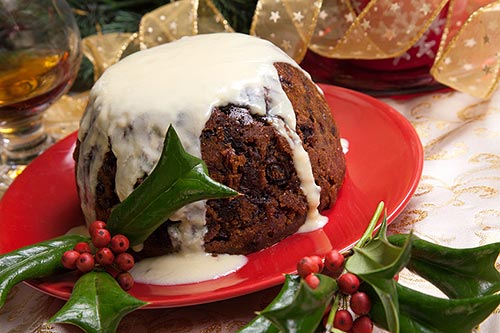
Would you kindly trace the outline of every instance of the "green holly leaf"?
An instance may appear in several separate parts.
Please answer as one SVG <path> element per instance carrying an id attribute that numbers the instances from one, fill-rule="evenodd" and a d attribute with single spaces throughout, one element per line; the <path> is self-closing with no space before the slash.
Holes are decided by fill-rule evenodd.
<path id="1" fill-rule="evenodd" d="M 398 295 L 396 288 L 396 283 L 393 278 L 410 260 L 411 250 L 411 234 L 407 241 L 400 246 L 393 245 L 387 240 L 386 231 L 386 219 L 384 218 L 380 229 L 375 238 L 370 240 L 361 246 L 357 246 L 353 248 L 354 254 L 346 261 L 346 269 L 351 273 L 355 274 L 365 282 L 371 285 L 373 290 L 384 309 L 385 318 L 388 328 L 391 332 L 395 333 L 400 332 Z"/>
<path id="2" fill-rule="evenodd" d="M 463 249 L 456 249 L 434 244 L 415 237 L 412 241 L 412 250 L 411 259 L 408 263 L 407 268 L 432 283 L 442 291 L 450 298 L 464 298 L 488 295 L 500 291 L 500 274 L 495 267 L 496 261 L 500 253 L 500 243 L 494 243 L 479 247 Z M 399 245 L 407 241 L 408 235 L 394 235 L 388 238 L 392 244 Z"/>
<path id="3" fill-rule="evenodd" d="M 146 302 L 140 301 L 123 290 L 116 281 L 109 273 L 102 271 L 92 271 L 81 276 L 75 283 L 71 297 L 66 303 L 49 321 L 49 323 L 66 323 L 75 325 L 89 333 L 111 333 L 116 332 L 117 327 L 122 318 L 127 314 L 147 304 Z"/>
<path id="4" fill-rule="evenodd" d="M 252 333 L 299 332 L 303 333 L 314 332 L 319 324 L 328 305 L 332 300 L 334 294 L 337 289 L 335 280 L 327 276 L 317 273 L 320 283 L 316 289 L 310 288 L 298 275 L 286 275 L 286 280 L 278 296 L 251 322 L 237 333 Z"/>
<path id="5" fill-rule="evenodd" d="M 458 299 L 450 299 L 434 297 L 397 284 L 397 289 L 400 311 L 399 318 L 402 332 L 409 333 L 471 333 L 475 327 L 489 316 L 500 304 L 500 294 L 482 296 Z M 377 325 L 383 328 L 388 328 L 387 324 L 384 317 L 384 311 L 380 302 L 374 301 L 370 315 Z"/>
<path id="6" fill-rule="evenodd" d="M 396 288 L 399 306 L 399 313 L 398 317 L 401 331 L 411 333 L 469 333 L 496 309 L 500 303 L 500 295 L 494 295 L 500 288 L 500 274 L 495 267 L 496 260 L 500 252 L 500 242 L 480 247 L 465 249 L 458 249 L 450 248 L 431 243 L 408 235 L 394 235 L 387 238 L 392 245 L 403 246 L 411 242 L 411 256 L 407 264 L 408 268 L 442 290 L 451 299 L 439 298 L 418 292 L 398 284 Z M 379 327 L 389 329 L 389 324 L 383 303 L 378 299 L 374 297 L 375 302 L 370 314 Z M 368 292 L 374 296 L 378 294 L 373 286 L 365 286 Z"/>
<path id="7" fill-rule="evenodd" d="M 202 160 L 186 153 L 173 127 L 169 127 L 164 143 L 162 154 L 155 168 L 142 184 L 135 189 L 125 200 L 114 208 L 107 223 L 107 227 L 112 234 L 121 233 L 129 238 L 131 245 L 136 245 L 142 243 L 163 223 L 167 220 L 169 216 L 182 207 L 189 203 L 205 199 L 212 199 L 233 196 L 239 193 L 211 179 L 208 174 L 207 168 Z"/>
<path id="8" fill-rule="evenodd" d="M 47 277 L 63 270 L 64 268 L 61 263 L 61 258 L 64 252 L 73 248 L 75 244 L 81 241 L 87 241 L 88 238 L 77 235 L 67 235 L 28 246 L 19 249 L 0 256 L 0 308 L 4 305 L 7 296 L 10 291 L 16 284 L 25 280 Z"/>
<path id="9" fill-rule="evenodd" d="M 283 293 L 283 296 L 292 296 L 281 298 L 279 302 L 275 303 L 273 308 L 268 308 L 259 313 L 268 319 L 282 332 L 302 332 L 300 333 L 314 332 L 333 297 L 334 291 L 337 289 L 335 280 L 325 275 L 317 274 L 318 278 L 320 279 L 320 283 L 316 289 L 310 288 L 304 280 L 295 275 L 288 278 L 300 280 L 297 291 L 293 295 L 290 293 Z"/>
<path id="10" fill-rule="evenodd" d="M 500 242 L 470 249 L 453 249 L 434 244 L 418 239 L 411 234 L 390 236 L 386 235 L 387 228 L 385 218 L 376 236 L 371 236 L 383 209 L 383 202 L 378 207 L 364 234 L 354 248 L 352 255 L 347 258 L 346 269 L 363 279 L 360 290 L 368 293 L 373 303 L 370 316 L 376 325 L 392 332 L 417 333 L 470 333 L 500 305 L 500 275 L 495 266 L 500 250 Z M 289 309 L 299 309 L 309 303 L 306 297 L 299 297 L 300 277 L 287 278 L 287 284 L 281 294 L 253 321 L 239 333 L 251 333 L 301 332 L 295 319 L 298 313 Z M 392 277 L 406 266 L 434 284 L 451 298 L 440 298 L 418 292 L 398 284 Z M 278 320 L 265 314 L 279 312 Z M 314 324 L 309 322 L 303 331 L 308 332 Z M 332 314 L 336 310 L 337 300 L 332 306 Z M 331 290 L 324 293 L 337 291 L 335 283 Z M 341 332 L 334 328 L 331 332 Z M 287 324 L 287 317 L 292 319 Z M 300 314 L 305 317 L 305 313 Z"/>
<path id="11" fill-rule="evenodd" d="M 295 297 L 300 285 L 300 277 L 293 275 L 287 275 L 284 284 L 281 289 L 278 295 L 273 300 L 264 310 L 270 310 L 279 308 L 288 305 L 294 301 Z M 276 333 L 280 330 L 268 319 L 259 313 L 254 319 L 236 333 Z"/>

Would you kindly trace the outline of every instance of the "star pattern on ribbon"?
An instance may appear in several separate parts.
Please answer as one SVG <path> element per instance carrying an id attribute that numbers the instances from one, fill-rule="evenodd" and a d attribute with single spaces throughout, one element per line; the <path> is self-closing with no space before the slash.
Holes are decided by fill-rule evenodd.
<path id="1" fill-rule="evenodd" d="M 483 0 L 479 1 L 467 1 L 465 6 L 460 0 L 374 0 L 368 1 L 349 0 L 258 0 L 249 34 L 269 40 L 281 48 L 299 63 L 308 50 L 327 58 L 344 59 L 393 59 L 394 66 L 403 59 L 409 61 L 414 57 L 427 57 L 435 59 L 430 72 L 436 80 L 455 89 L 480 97 L 488 97 L 496 88 L 500 79 L 500 61 L 497 48 L 500 43 L 500 1 Z M 138 33 L 120 36 L 116 52 L 110 54 L 109 41 L 93 36 L 86 41 L 85 54 L 99 63 L 97 73 L 101 73 L 105 68 L 127 54 L 159 44 L 169 42 L 185 36 L 219 31 L 234 32 L 211 0 L 180 0 L 160 7 L 143 16 Z M 441 40 L 428 40 L 425 35 L 431 31 L 436 35 L 442 35 Z M 102 52 L 93 43 L 102 43 L 108 51 Z M 411 53 L 412 48 L 417 52 Z"/>

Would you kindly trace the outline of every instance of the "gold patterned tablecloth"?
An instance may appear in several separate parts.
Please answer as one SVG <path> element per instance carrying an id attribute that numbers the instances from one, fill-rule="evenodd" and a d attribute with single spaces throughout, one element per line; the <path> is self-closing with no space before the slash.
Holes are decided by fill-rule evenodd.
<path id="1" fill-rule="evenodd" d="M 382 99 L 403 114 L 415 126 L 424 147 L 425 159 L 422 179 L 414 196 L 406 208 L 389 229 L 394 232 L 407 232 L 412 228 L 417 236 L 442 244 L 454 247 L 469 247 L 500 241 L 500 90 L 488 100 L 480 100 L 459 92 L 433 93 L 409 99 Z M 172 309 L 138 310 L 124 318 L 118 329 L 120 333 L 164 332 L 203 333 L 219 333 L 232 332 L 252 318 L 254 311 L 264 308 L 277 292 L 277 287 L 264 291 L 217 303 Z M 0 311 L 0 333 L 37 332 L 42 333 L 81 332 L 78 328 L 66 325 L 47 325 L 45 321 L 62 306 L 63 302 L 41 293 L 21 284 L 14 288 L 5 305 Z M 78 111 L 66 115 L 64 111 L 68 101 L 63 101 L 47 113 L 46 125 L 61 136 L 75 129 L 78 123 Z M 433 287 L 404 271 L 399 281 L 427 293 L 439 294 Z M 482 333 L 495 333 L 500 331 L 500 308 L 477 329 Z M 78 103 L 85 103 L 83 95 Z"/>

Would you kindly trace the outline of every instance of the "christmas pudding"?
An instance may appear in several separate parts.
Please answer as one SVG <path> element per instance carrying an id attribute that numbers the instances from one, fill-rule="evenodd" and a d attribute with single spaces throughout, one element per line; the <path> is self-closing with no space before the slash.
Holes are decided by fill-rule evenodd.
<path id="1" fill-rule="evenodd" d="M 139 254 L 143 256 L 153 256 L 185 249 L 201 249 L 209 253 L 246 254 L 268 247 L 299 230 L 321 226 L 325 218 L 318 213 L 334 205 L 345 174 L 345 162 L 336 125 L 321 91 L 295 62 L 273 44 L 255 37 L 234 33 L 219 33 L 189 37 L 130 55 L 108 69 L 91 89 L 89 104 L 81 121 L 75 153 L 77 185 L 83 212 L 88 223 L 97 219 L 106 221 L 114 206 L 125 199 L 148 175 L 158 161 L 167 129 L 170 125 L 176 130 L 186 151 L 204 160 L 211 178 L 238 191 L 241 195 L 225 199 L 202 201 L 188 205 L 173 215 L 145 241 Z"/>

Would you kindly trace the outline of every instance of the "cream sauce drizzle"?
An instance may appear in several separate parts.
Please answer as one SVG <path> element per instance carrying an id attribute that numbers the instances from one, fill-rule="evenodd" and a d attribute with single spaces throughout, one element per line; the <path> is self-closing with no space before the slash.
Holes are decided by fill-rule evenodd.
<path id="1" fill-rule="evenodd" d="M 258 38 L 236 33 L 217 33 L 183 38 L 179 40 L 130 55 L 108 69 L 91 89 L 89 105 L 82 119 L 79 133 L 81 161 L 89 160 L 89 166 L 84 162 L 78 165 L 78 181 L 83 210 L 88 223 L 95 219 L 94 206 L 97 180 L 95 171 L 100 168 L 109 142 L 117 159 L 116 191 L 120 200 L 125 199 L 132 191 L 137 179 L 149 173 L 158 161 L 167 127 L 172 124 L 176 130 L 185 148 L 190 154 L 201 157 L 200 135 L 214 107 L 231 104 L 248 106 L 251 113 L 264 116 L 286 137 L 293 151 L 293 160 L 301 183 L 301 187 L 308 201 L 309 211 L 305 231 L 320 227 L 325 223 L 317 209 L 319 202 L 319 187 L 315 184 L 308 155 L 295 131 L 296 121 L 294 110 L 281 86 L 274 62 L 284 62 L 299 67 L 294 61 L 273 44 Z M 178 229 L 172 229 L 168 232 L 186 249 L 202 251 L 205 228 L 205 202 L 199 202 L 180 209 L 172 218 L 182 221 Z"/>

